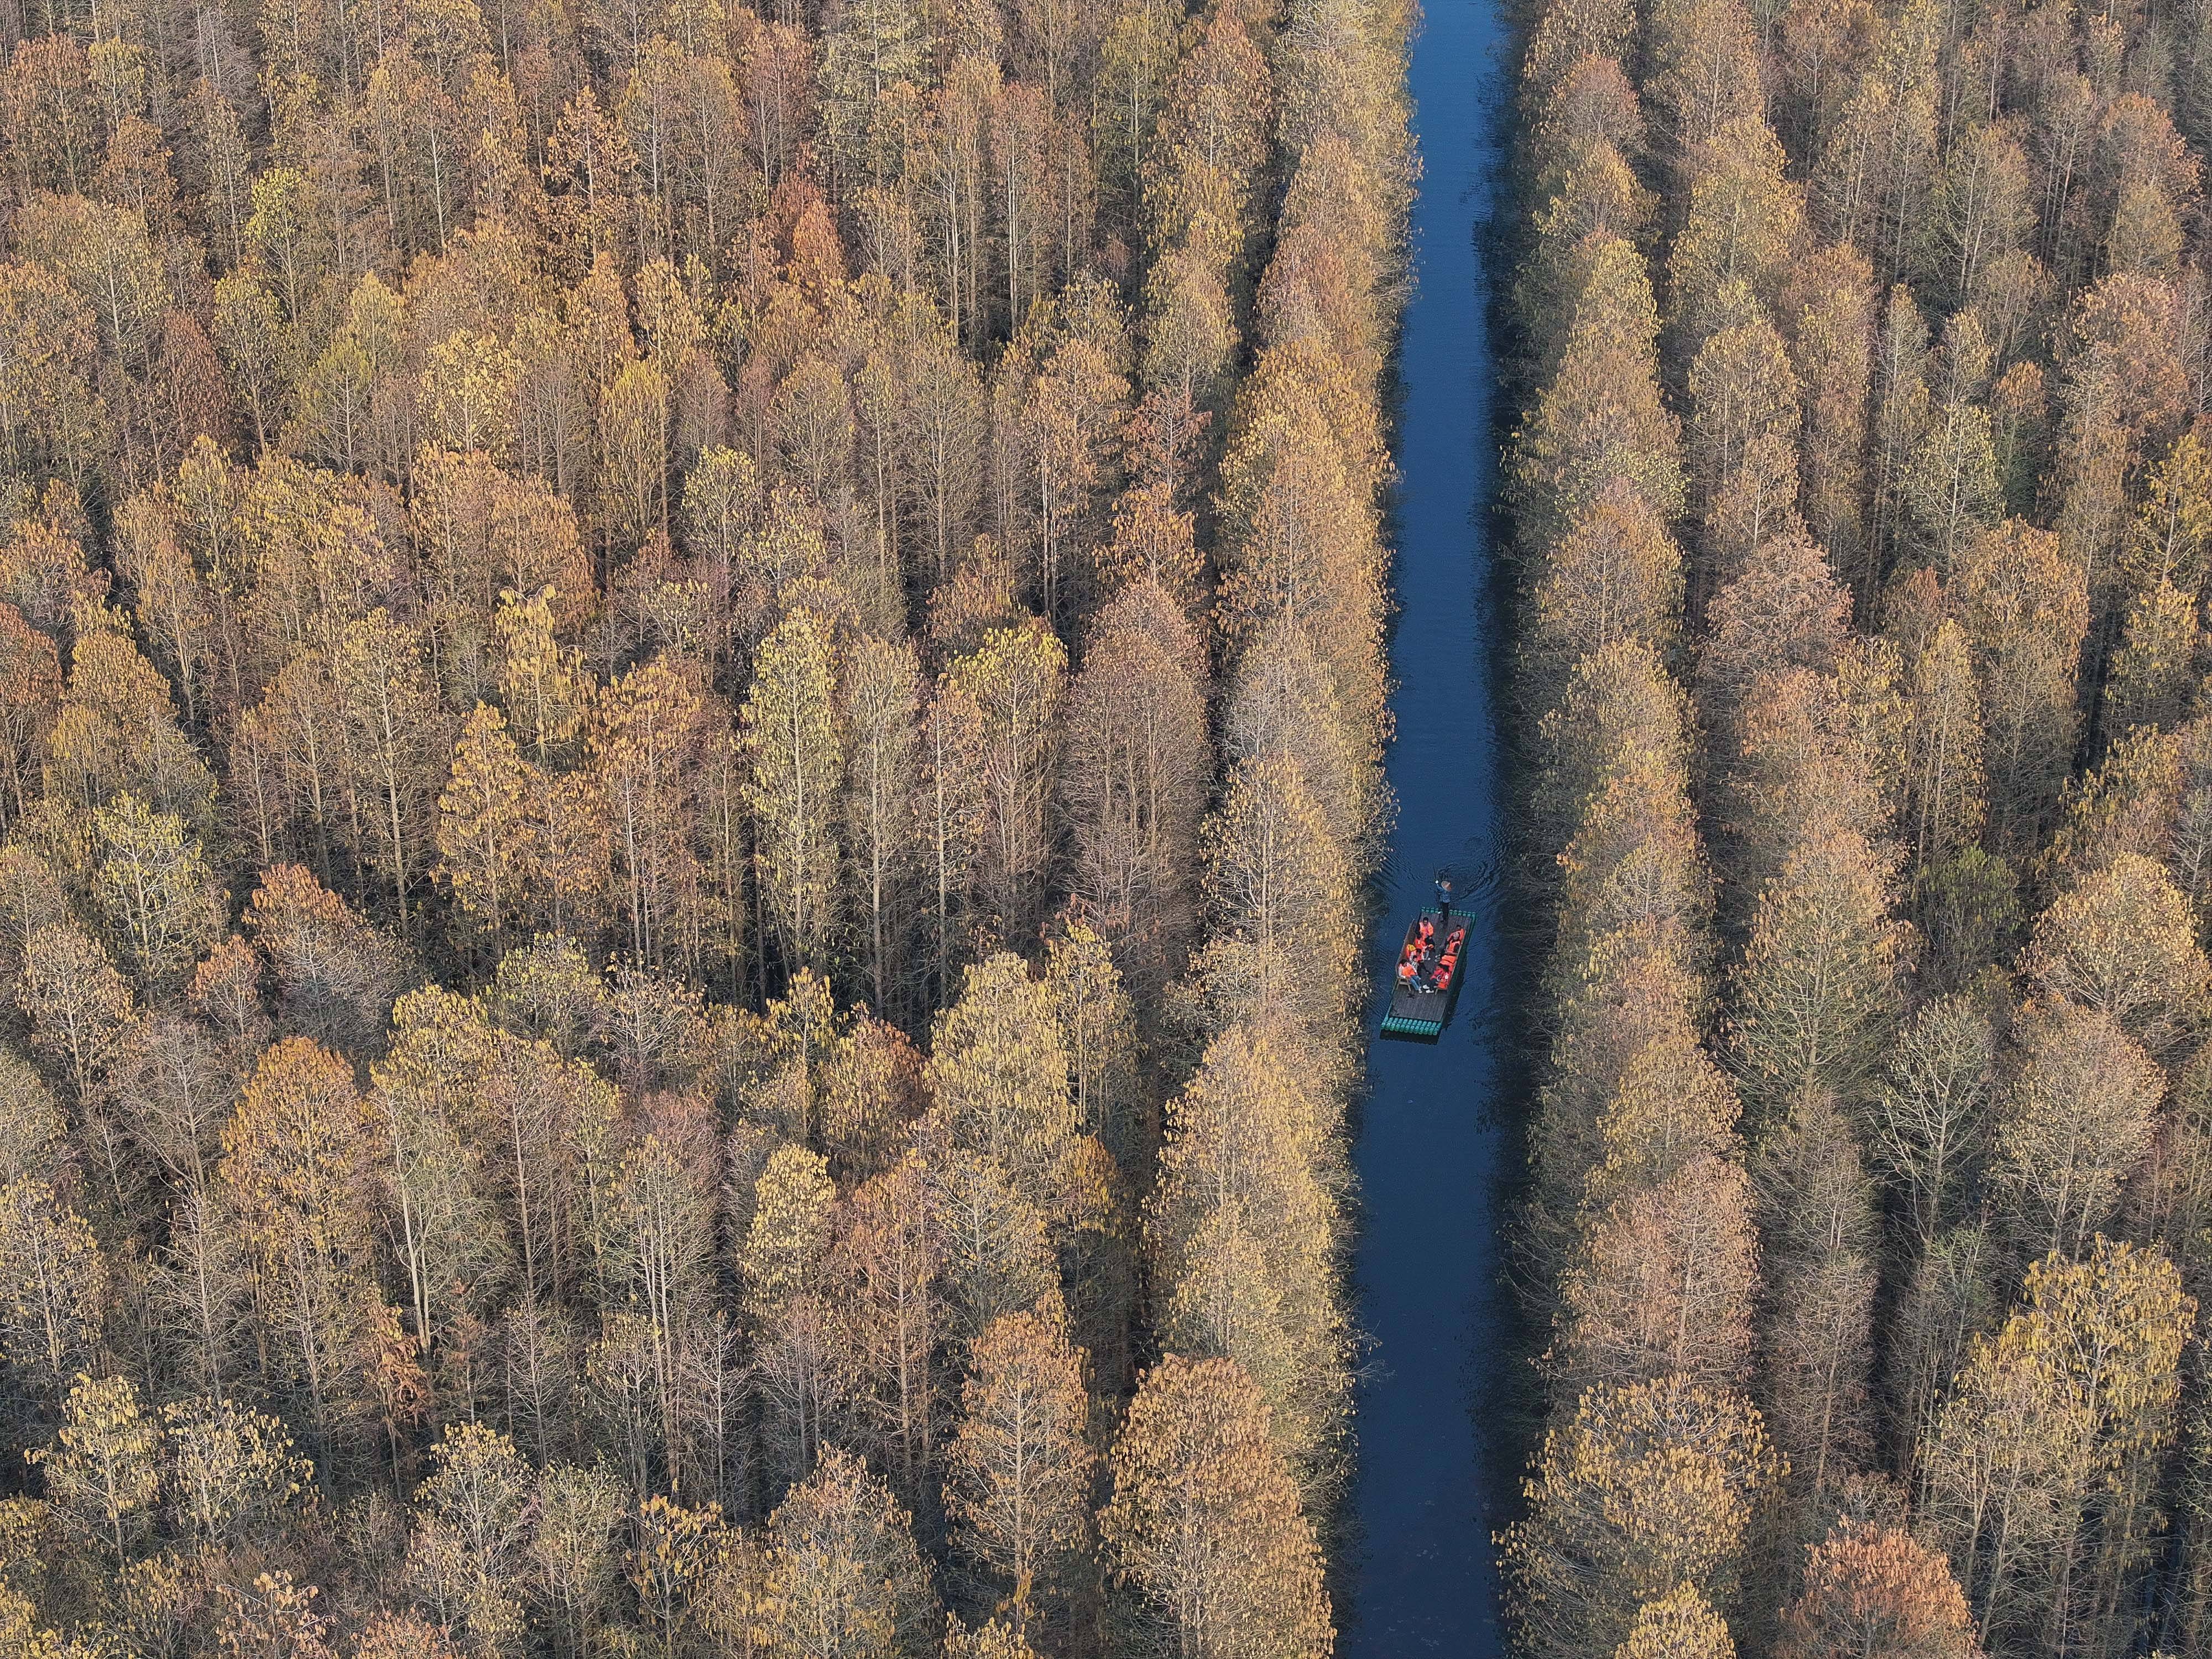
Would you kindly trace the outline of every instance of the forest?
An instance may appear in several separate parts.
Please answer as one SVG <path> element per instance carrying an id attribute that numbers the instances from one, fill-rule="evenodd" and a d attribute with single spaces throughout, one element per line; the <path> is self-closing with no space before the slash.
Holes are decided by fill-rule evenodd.
<path id="1" fill-rule="evenodd" d="M 6 1659 L 695 1659 L 1322 1658 L 1335 1641 L 1331 1586 L 1357 1352 L 1344 1281 L 1365 882 L 1385 829 L 1385 403 L 1411 187 L 1404 0 L 7 0 L 0 12 L 0 1644 Z"/>
<path id="2" fill-rule="evenodd" d="M 1514 1639 L 1532 1659 L 2199 1655 L 2212 1644 L 2212 720 L 2205 607 L 2212 568 L 2212 254 L 2203 173 L 2212 130 L 2212 8 L 2183 0 L 1551 0 L 1522 17 L 1513 331 L 1521 385 L 1506 464 L 1528 888 L 1542 921 L 1534 1086 L 1515 1278 L 1540 1331 L 1543 1425 L 1519 1517 L 1498 1534 Z"/>

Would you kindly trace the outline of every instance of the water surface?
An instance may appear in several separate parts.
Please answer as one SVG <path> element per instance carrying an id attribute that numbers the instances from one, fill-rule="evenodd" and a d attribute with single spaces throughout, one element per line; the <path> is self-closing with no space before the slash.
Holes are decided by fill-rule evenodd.
<path id="1" fill-rule="evenodd" d="M 1499 1273 L 1498 1188 L 1510 1103 L 1498 1097 L 1510 1076 L 1501 1012 L 1523 963 L 1510 959 L 1500 936 L 1493 864 L 1499 837 L 1499 751 L 1491 692 L 1499 643 L 1487 541 L 1496 468 L 1486 223 L 1502 196 L 1506 33 L 1494 0 L 1428 0 L 1410 71 L 1424 173 L 1413 222 L 1418 288 L 1403 324 L 1396 514 L 1395 738 L 1388 765 L 1400 809 L 1371 951 L 1376 985 L 1385 984 L 1398 944 L 1438 868 L 1449 867 L 1474 916 L 1465 987 L 1454 1023 L 1436 1047 L 1374 1042 L 1357 1155 L 1364 1212 L 1355 1266 L 1358 1319 L 1375 1345 L 1357 1407 L 1358 1468 L 1343 1653 L 1355 1659 L 1432 1652 L 1477 1656 L 1501 1652 L 1491 1535 L 1510 1502 L 1513 1462 L 1505 1402 L 1520 1390 Z"/>

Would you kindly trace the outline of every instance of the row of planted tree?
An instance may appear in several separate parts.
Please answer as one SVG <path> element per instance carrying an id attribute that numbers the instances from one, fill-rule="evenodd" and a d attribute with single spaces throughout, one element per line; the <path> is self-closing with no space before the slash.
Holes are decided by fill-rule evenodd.
<path id="1" fill-rule="evenodd" d="M 2212 1641 L 2200 1304 L 2212 1277 L 2212 975 L 2201 942 L 2212 896 L 2212 717 L 2203 712 L 2204 605 L 2212 557 L 2212 287 L 2201 252 L 2212 19 L 2200 8 L 1665 0 L 1545 7 L 1528 19 L 1520 178 L 1531 212 L 1515 305 L 1530 390 L 1510 457 L 1533 885 L 1552 916 L 1522 1264 L 1541 1321 L 1549 1425 L 1503 1550 L 1517 1638 L 1547 1656 L 2197 1653 Z"/>
<path id="2" fill-rule="evenodd" d="M 1401 9 L 1361 3 L 802 5 L 240 4 L 0 11 L 0 1650 L 62 1659 L 526 1655 L 1326 1654 L 1334 1638 L 1323 1566 L 1348 1450 L 1343 1105 L 1356 1078 L 1361 884 L 1384 825 L 1381 398 L 1409 182 Z"/>

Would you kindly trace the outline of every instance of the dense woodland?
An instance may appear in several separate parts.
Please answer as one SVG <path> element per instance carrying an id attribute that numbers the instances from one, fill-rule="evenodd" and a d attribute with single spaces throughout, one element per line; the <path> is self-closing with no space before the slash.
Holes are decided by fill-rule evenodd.
<path id="1" fill-rule="evenodd" d="M 2212 584 L 2212 251 L 2203 173 L 2212 132 L 2212 11 L 2197 0 L 1558 0 L 1528 16 L 1521 97 L 1525 244 L 1511 305 L 1528 385 L 1508 460 L 1533 884 L 1550 920 L 1521 1277 L 1543 1329 L 1547 1427 L 1503 1554 L 1517 1639 L 1541 1659 L 2185 1655 L 2212 1650 L 2212 720 L 2205 603 Z"/>
<path id="2" fill-rule="evenodd" d="M 0 1640 L 6 1659 L 450 1659 L 450 1656 L 1323 1656 L 1353 1347 L 1341 1281 L 1362 883 L 1385 824 L 1382 410 L 1410 183 L 1401 0 L 131 0 L 31 9 L 0 15 Z"/>

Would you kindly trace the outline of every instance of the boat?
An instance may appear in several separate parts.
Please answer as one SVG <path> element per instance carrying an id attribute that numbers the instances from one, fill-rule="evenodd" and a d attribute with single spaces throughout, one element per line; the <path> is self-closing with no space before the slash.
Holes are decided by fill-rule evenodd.
<path id="1" fill-rule="evenodd" d="M 1463 972 L 1469 921 L 1465 916 L 1454 915 L 1447 905 L 1426 905 L 1410 924 L 1395 965 L 1390 1005 L 1381 1025 L 1381 1036 L 1410 1041 L 1436 1042 L 1451 1017 Z"/>

